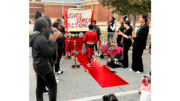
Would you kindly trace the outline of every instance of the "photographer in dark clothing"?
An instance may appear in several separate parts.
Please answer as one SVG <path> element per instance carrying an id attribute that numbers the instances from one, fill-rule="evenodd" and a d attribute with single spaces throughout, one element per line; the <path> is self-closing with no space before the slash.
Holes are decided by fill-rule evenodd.
<path id="1" fill-rule="evenodd" d="M 46 16 L 46 17 L 43 18 L 46 19 L 48 22 L 49 26 L 49 30 L 48 31 L 44 33 L 44 37 L 48 40 L 49 40 L 49 37 L 51 33 L 53 33 L 51 29 L 51 22 L 50 18 Z M 42 86 L 43 92 L 43 93 L 47 94 L 46 93 L 50 91 L 46 90 L 46 85 L 44 81 L 42 80 L 44 79 L 39 79 L 39 82 L 41 82 L 45 84 L 43 88 Z M 52 57 L 54 58 L 49 58 L 49 60 L 51 64 L 51 66 L 53 66 L 53 62 L 56 61 L 57 61 L 56 56 Z M 55 53 L 54 55 L 56 55 Z"/>
<path id="2" fill-rule="evenodd" d="M 43 83 L 45 82 L 47 86 L 49 90 L 49 101 L 56 101 L 57 91 L 57 84 L 55 78 L 55 76 L 53 72 L 53 68 L 49 59 L 54 57 L 55 54 L 57 54 L 57 48 L 56 41 L 58 37 L 62 37 L 62 35 L 60 33 L 56 32 L 52 35 L 52 33 L 49 37 L 49 40 L 48 40 L 44 37 L 44 33 L 46 33 L 49 29 L 49 25 L 47 21 L 43 18 L 40 18 L 36 20 L 35 24 L 36 32 L 31 35 L 30 38 L 30 47 L 32 47 L 33 66 L 33 68 L 37 76 L 37 82 L 36 93 L 36 97 L 37 101 L 43 101 L 43 88 L 45 84 Z M 40 82 L 42 79 L 44 82 Z"/>
<path id="3" fill-rule="evenodd" d="M 145 15 L 142 15 L 139 20 L 140 23 L 142 23 L 141 27 L 137 33 L 133 35 L 132 36 L 133 40 L 134 39 L 133 47 L 132 60 L 132 69 L 129 70 L 131 71 L 135 71 L 136 73 L 140 73 L 144 71 L 143 69 L 142 56 L 143 52 L 146 47 L 147 38 L 149 31 L 149 27 L 147 23 L 148 19 L 146 18 L 149 16 Z"/>

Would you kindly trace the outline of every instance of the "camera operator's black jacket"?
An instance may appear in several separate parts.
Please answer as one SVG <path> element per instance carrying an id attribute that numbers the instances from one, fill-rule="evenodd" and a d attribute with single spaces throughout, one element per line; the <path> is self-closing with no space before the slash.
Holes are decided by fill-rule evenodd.
<path id="1" fill-rule="evenodd" d="M 36 73 L 41 76 L 44 76 L 49 73 L 53 71 L 53 67 L 51 66 L 53 66 L 49 59 L 52 59 L 55 54 L 57 59 L 58 56 L 57 51 L 57 46 L 56 42 L 52 41 L 46 39 L 43 34 L 39 32 L 36 32 L 34 33 L 30 36 L 30 47 L 32 47 L 32 51 L 33 63 L 33 67 Z"/>

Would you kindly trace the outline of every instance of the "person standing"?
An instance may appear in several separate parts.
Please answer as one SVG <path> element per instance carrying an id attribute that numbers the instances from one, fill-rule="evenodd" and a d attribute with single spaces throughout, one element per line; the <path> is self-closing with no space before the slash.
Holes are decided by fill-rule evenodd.
<path id="1" fill-rule="evenodd" d="M 151 54 L 151 44 L 150 42 L 149 50 L 149 54 Z M 149 74 L 151 77 L 151 70 Z"/>
<path id="2" fill-rule="evenodd" d="M 119 34 L 123 36 L 123 52 L 124 56 L 123 61 L 123 68 L 128 68 L 129 63 L 128 62 L 128 53 L 129 49 L 132 44 L 132 42 L 129 36 L 132 36 L 132 32 L 133 30 L 131 26 L 130 25 L 130 21 L 126 21 L 124 26 L 126 29 L 127 30 L 123 33 L 125 34 L 121 33 Z"/>
<path id="3" fill-rule="evenodd" d="M 49 30 L 48 31 L 44 33 L 44 37 L 48 40 L 49 40 L 49 37 L 52 32 L 51 29 L 51 22 L 50 18 L 46 16 L 46 17 L 43 18 L 46 19 L 48 22 L 49 26 Z M 40 79 L 39 80 L 41 81 L 38 81 L 45 84 L 43 88 L 42 86 L 43 92 L 45 94 L 47 94 L 49 92 L 46 88 L 46 85 L 44 81 Z M 55 54 L 56 55 L 55 53 L 53 58 L 49 58 L 49 60 L 51 64 L 51 66 L 53 66 L 53 62 L 57 61 Z"/>
<path id="4" fill-rule="evenodd" d="M 97 35 L 94 31 L 93 33 L 93 25 L 91 24 L 87 27 L 89 27 L 89 31 L 85 33 L 84 40 L 83 38 L 83 43 L 87 44 L 86 45 L 88 55 L 88 59 L 89 63 L 88 66 L 91 67 L 91 61 L 92 55 L 94 48 L 94 44 L 98 43 L 97 42 Z"/>
<path id="5" fill-rule="evenodd" d="M 55 28 L 62 33 L 63 37 L 62 38 L 58 38 L 57 40 L 58 48 L 58 56 L 57 63 L 55 65 L 55 74 L 58 75 L 64 74 L 64 71 L 61 67 L 60 69 L 60 62 L 63 52 L 64 54 L 65 44 L 65 40 L 67 36 L 67 34 L 66 36 L 64 32 L 62 32 L 62 25 L 59 23 L 57 22 L 53 24 L 54 29 Z"/>
<path id="6" fill-rule="evenodd" d="M 35 22 L 38 18 L 42 18 L 43 16 L 41 15 L 43 14 L 38 11 L 36 11 L 35 18 Z M 37 29 L 35 29 L 35 25 L 34 23 L 33 32 Z"/>
<path id="7" fill-rule="evenodd" d="M 101 34 L 100 27 L 96 25 L 96 20 L 93 20 L 92 23 L 93 27 L 93 31 L 96 32 L 97 36 L 97 40 L 99 41 L 99 36 L 101 36 Z M 95 54 L 97 54 L 97 43 L 93 46 L 95 46 L 95 50 L 96 50 Z"/>
<path id="8" fill-rule="evenodd" d="M 61 26 L 60 32 L 64 35 L 66 34 L 65 31 L 65 27 L 67 26 L 63 25 L 63 23 L 62 19 L 59 19 L 59 23 Z M 65 51 L 65 47 L 63 50 L 64 55 L 65 57 L 66 52 Z M 64 48 L 65 46 L 65 39 L 64 41 Z"/>
<path id="9" fill-rule="evenodd" d="M 136 73 L 140 73 L 144 71 L 143 69 L 142 56 L 143 52 L 146 47 L 147 38 L 149 31 L 149 26 L 147 24 L 148 19 L 146 18 L 149 16 L 145 15 L 143 15 L 139 18 L 139 22 L 142 24 L 140 29 L 139 30 L 136 34 L 132 35 L 132 37 L 134 40 L 133 46 L 132 61 L 132 69 L 129 70 L 131 71 L 135 71 Z"/>
<path id="10" fill-rule="evenodd" d="M 125 15 L 120 21 L 121 27 L 120 25 L 119 32 L 120 32 L 124 33 L 124 29 L 125 29 L 124 25 L 124 21 L 126 21 L 127 16 Z M 122 35 L 118 34 L 117 40 L 117 44 L 119 47 L 123 47 L 122 43 L 121 45 Z"/>
<path id="11" fill-rule="evenodd" d="M 45 15 L 44 18 L 45 19 L 48 21 L 49 27 L 48 33 L 47 31 L 44 35 L 47 40 L 49 40 L 49 37 L 51 33 L 53 33 L 51 25 L 51 18 L 50 20 L 49 16 Z"/>
<path id="12" fill-rule="evenodd" d="M 109 45 L 110 41 L 110 37 L 112 41 L 113 39 L 116 27 L 116 23 L 115 22 L 114 23 L 115 19 L 112 15 L 109 19 L 108 26 L 108 34 L 107 41 L 108 41 L 107 45 Z"/>
<path id="13" fill-rule="evenodd" d="M 49 101 L 56 101 L 57 93 L 57 84 L 55 78 L 54 71 L 53 73 L 53 68 L 50 61 L 49 62 L 49 58 L 53 58 L 53 57 L 56 53 L 56 58 L 57 56 L 57 48 L 56 41 L 58 37 L 62 37 L 63 36 L 59 33 L 57 33 L 57 32 L 52 35 L 52 33 L 49 37 L 49 40 L 48 40 L 44 37 L 44 33 L 48 31 L 49 29 L 49 25 L 47 21 L 43 18 L 38 18 L 35 23 L 36 33 L 31 35 L 30 40 L 30 47 L 32 47 L 33 66 L 33 68 L 37 76 L 37 80 L 36 95 L 36 100 L 39 101 L 43 101 L 43 94 L 42 87 L 44 87 L 44 83 L 39 81 L 43 80 L 45 82 L 49 90 Z"/>
<path id="14" fill-rule="evenodd" d="M 53 27 L 55 23 L 56 25 L 54 26 L 58 27 L 58 22 L 61 26 L 61 28 L 60 32 L 64 34 L 63 35 L 65 34 L 65 30 L 66 26 L 62 24 L 64 23 L 62 21 L 59 17 L 57 20 L 57 22 L 56 22 L 52 25 Z M 64 48 L 62 52 L 63 52 L 63 53 L 65 57 L 66 51 L 65 53 L 65 48 Z M 64 41 L 64 45 L 65 47 L 65 42 Z"/>

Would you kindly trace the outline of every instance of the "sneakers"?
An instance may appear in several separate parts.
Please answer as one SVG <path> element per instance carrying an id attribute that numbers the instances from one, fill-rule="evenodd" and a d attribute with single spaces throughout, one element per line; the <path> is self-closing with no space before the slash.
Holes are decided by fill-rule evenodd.
<path id="1" fill-rule="evenodd" d="M 131 69 L 129 69 L 129 71 L 134 71 Z"/>
<path id="2" fill-rule="evenodd" d="M 91 63 L 90 63 L 88 64 L 86 65 L 90 67 L 91 67 Z"/>
<path id="3" fill-rule="evenodd" d="M 135 72 L 138 74 L 143 72 L 137 71 Z M 129 69 L 129 71 L 134 71 L 131 69 Z"/>
<path id="4" fill-rule="evenodd" d="M 49 91 L 45 89 L 43 90 L 43 94 L 48 94 Z"/>
<path id="5" fill-rule="evenodd" d="M 64 73 L 64 71 L 61 70 L 56 73 L 59 75 L 65 74 Z"/>
<path id="6" fill-rule="evenodd" d="M 95 52 L 95 55 L 97 55 L 97 52 Z"/>
<path id="7" fill-rule="evenodd" d="M 135 73 L 139 73 L 138 74 L 142 72 L 138 71 Z"/>
<path id="8" fill-rule="evenodd" d="M 59 80 L 56 80 L 56 83 L 59 83 Z"/>

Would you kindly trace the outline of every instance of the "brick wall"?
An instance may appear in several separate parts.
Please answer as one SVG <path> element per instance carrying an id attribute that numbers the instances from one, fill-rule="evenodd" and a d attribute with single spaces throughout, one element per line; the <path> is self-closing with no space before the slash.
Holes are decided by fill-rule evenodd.
<path id="1" fill-rule="evenodd" d="M 62 6 L 60 5 L 44 5 L 44 15 L 49 15 L 50 18 L 58 18 L 62 16 Z"/>
<path id="2" fill-rule="evenodd" d="M 29 17 L 32 17 L 30 16 L 35 15 L 36 11 L 39 11 L 41 13 L 45 12 L 43 11 L 43 7 L 40 3 L 40 0 L 34 0 L 37 2 L 35 3 L 29 2 Z M 31 1 L 33 0 L 28 0 Z M 35 11 L 34 9 L 35 7 Z"/>
<path id="3" fill-rule="evenodd" d="M 43 6 L 39 3 L 35 3 L 35 7 L 37 7 L 39 8 L 35 8 L 35 13 L 37 10 L 45 15 L 49 15 L 52 18 L 61 18 L 62 16 L 62 5 L 43 5 Z M 108 9 L 105 7 L 104 7 L 100 4 L 93 4 L 94 16 L 94 20 L 98 21 L 99 22 L 106 22 L 107 20 L 108 13 Z M 29 15 L 30 17 L 33 13 L 34 15 L 34 3 L 29 3 L 29 7 L 32 7 L 30 8 L 29 9 Z M 92 9 L 92 5 L 85 5 L 84 7 L 83 5 L 83 9 L 85 6 L 85 9 Z M 64 8 L 77 8 L 74 6 L 64 6 Z M 111 11 L 112 13 L 112 9 L 110 9 L 109 12 L 109 17 L 112 16 Z M 122 17 L 123 16 L 118 15 L 118 16 L 118 20 L 119 22 Z M 141 15 L 139 15 L 136 17 L 136 21 L 139 21 L 139 16 Z M 151 14 L 152 13 L 148 13 L 148 16 L 151 17 Z M 130 22 L 132 19 L 133 18 L 129 17 L 130 19 L 129 18 Z M 40 0 L 36 0 L 36 2 L 40 2 Z M 151 18 L 149 19 L 151 22 Z M 42 7 L 43 8 L 40 8 L 38 7 Z M 30 0 L 28 1 L 33 1 L 31 0 Z"/>
<path id="4" fill-rule="evenodd" d="M 36 1 L 40 2 L 42 0 L 34 0 Z M 33 0 L 29 0 L 29 1 L 33 1 Z"/>
<path id="5" fill-rule="evenodd" d="M 49 15 L 51 19 L 52 18 L 61 18 L 62 16 L 62 5 L 44 5 L 44 10 L 43 8 L 44 12 L 44 15 Z M 77 8 L 74 6 L 64 6 L 64 8 Z"/>
<path id="6" fill-rule="evenodd" d="M 29 7 L 35 7 L 33 6 L 38 7 L 42 7 L 40 3 L 29 3 Z"/>
<path id="7" fill-rule="evenodd" d="M 42 13 L 43 12 L 43 8 L 35 8 L 35 10 L 34 12 L 34 8 L 29 8 L 29 16 L 33 15 L 37 12 L 36 11 L 38 11 Z"/>
<path id="8" fill-rule="evenodd" d="M 105 7 L 104 7 L 100 4 L 93 4 L 94 16 L 94 20 L 99 21 L 107 21 L 108 11 L 109 10 Z M 92 5 L 85 5 L 85 9 L 92 9 Z M 109 11 L 109 17 L 113 15 L 111 13 L 112 9 L 111 8 Z"/>
<path id="9" fill-rule="evenodd" d="M 97 12 L 99 12 L 98 5 L 99 4 L 94 4 L 93 6 L 94 14 L 94 18 L 93 19 L 97 21 L 98 21 L 98 19 L 99 13 Z"/>

